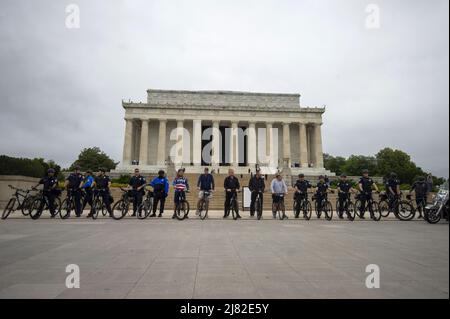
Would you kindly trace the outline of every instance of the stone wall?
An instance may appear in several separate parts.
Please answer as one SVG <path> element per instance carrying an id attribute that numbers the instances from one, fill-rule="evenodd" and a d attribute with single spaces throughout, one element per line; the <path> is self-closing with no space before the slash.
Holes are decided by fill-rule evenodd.
<path id="1" fill-rule="evenodd" d="M 4 208 L 11 197 L 14 193 L 14 190 L 13 190 L 7 186 L 11 185 L 15 187 L 23 189 L 27 189 L 38 184 L 39 178 L 28 177 L 22 176 L 4 175 L 0 175 L 0 208 Z"/>

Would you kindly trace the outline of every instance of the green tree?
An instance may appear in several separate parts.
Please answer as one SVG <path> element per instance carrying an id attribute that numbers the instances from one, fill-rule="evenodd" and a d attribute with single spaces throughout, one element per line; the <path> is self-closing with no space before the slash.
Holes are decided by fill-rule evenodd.
<path id="1" fill-rule="evenodd" d="M 395 172 L 398 176 L 401 182 L 407 184 L 412 184 L 417 177 L 417 176 L 425 174 L 422 169 L 412 162 L 411 157 L 406 153 L 402 151 L 398 150 L 394 150 L 390 148 L 385 148 L 376 153 L 377 163 L 377 171 L 380 176 L 388 176 L 391 172 Z"/>
<path id="2" fill-rule="evenodd" d="M 332 156 L 328 154 L 324 154 L 324 167 L 328 170 L 332 171 L 338 175 L 344 173 L 344 168 L 346 163 L 346 159 L 343 157 L 338 156 L 336 157 Z"/>
<path id="3" fill-rule="evenodd" d="M 357 176 L 361 175 L 362 170 L 368 169 L 371 175 L 377 175 L 377 161 L 375 157 L 371 156 L 356 155 L 352 155 L 347 159 L 343 168 L 343 172 L 349 175 Z"/>
<path id="4" fill-rule="evenodd" d="M 118 163 L 115 162 L 107 155 L 97 147 L 93 147 L 91 148 L 87 148 L 83 149 L 79 155 L 77 160 L 71 165 L 69 169 L 72 170 L 77 166 L 81 166 L 80 167 L 82 171 L 91 170 L 97 171 L 98 169 L 103 167 L 107 170 L 115 169 Z"/>
<path id="5" fill-rule="evenodd" d="M 36 158 L 32 159 L 26 158 L 17 158 L 11 157 L 4 155 L 0 155 L 0 175 L 19 175 L 31 177 L 41 177 L 47 173 L 47 169 L 51 167 L 55 169 L 55 170 L 58 175 L 61 169 L 53 160 L 46 161 L 42 158 Z"/>

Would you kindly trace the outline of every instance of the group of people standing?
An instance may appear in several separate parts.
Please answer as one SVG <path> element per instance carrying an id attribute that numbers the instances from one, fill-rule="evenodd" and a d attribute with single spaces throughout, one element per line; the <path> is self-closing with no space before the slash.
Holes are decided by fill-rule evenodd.
<path id="1" fill-rule="evenodd" d="M 89 169 L 83 176 L 80 171 L 80 167 L 75 167 L 73 172 L 66 178 L 64 186 L 73 198 L 76 216 L 80 217 L 86 206 L 90 205 L 91 209 L 87 217 L 92 217 L 94 193 L 101 197 L 109 214 L 112 214 L 111 208 L 112 198 L 110 194 L 111 180 L 106 174 L 106 170 L 101 168 L 95 176 Z M 127 189 L 132 198 L 134 217 L 145 195 L 146 186 L 151 186 L 154 198 L 151 217 L 162 217 L 164 212 L 166 199 L 169 193 L 170 184 L 165 172 L 160 170 L 157 177 L 148 182 L 145 177 L 141 175 L 137 167 L 129 181 Z M 359 190 L 363 206 L 372 198 L 373 191 L 379 191 L 377 184 L 369 175 L 369 170 L 363 170 L 356 190 L 345 174 L 341 175 L 337 185 L 338 198 L 341 208 L 351 193 Z M 306 179 L 304 174 L 299 174 L 294 186 L 294 199 L 299 202 L 308 198 L 308 191 L 314 188 L 314 198 L 319 204 L 323 201 L 331 190 L 329 181 L 326 176 L 319 176 L 319 181 L 314 186 Z M 46 176 L 38 182 L 43 185 L 43 191 L 48 200 L 50 213 L 54 217 L 55 207 L 55 198 L 58 194 L 57 187 L 58 183 L 54 169 L 49 169 Z M 224 182 L 225 198 L 223 219 L 229 216 L 231 199 L 241 188 L 239 180 L 235 175 L 234 169 L 230 168 Z M 258 168 L 255 174 L 251 176 L 248 186 L 251 193 L 250 216 L 255 216 L 255 202 L 258 194 L 262 201 L 266 186 L 265 178 Z M 288 194 L 288 188 L 281 174 L 277 173 L 270 184 L 270 191 L 272 195 L 272 209 L 273 217 L 276 218 L 275 206 Z M 206 191 L 210 199 L 215 189 L 214 177 L 206 167 L 197 180 L 198 199 L 197 208 Z M 174 190 L 174 199 L 175 207 L 183 198 L 185 192 L 189 192 L 190 187 L 184 169 L 179 169 L 172 183 Z M 421 177 L 412 186 L 410 192 L 415 192 L 416 201 L 418 204 L 426 199 L 429 191 L 429 185 L 425 177 Z M 390 177 L 385 182 L 387 197 L 392 201 L 400 194 L 400 181 L 395 173 L 391 173 Z M 342 212 L 338 212 L 338 216 L 342 219 Z M 159 215 L 156 214 L 159 206 Z M 237 218 L 241 218 L 238 212 Z M 172 218 L 176 217 L 174 212 Z"/>

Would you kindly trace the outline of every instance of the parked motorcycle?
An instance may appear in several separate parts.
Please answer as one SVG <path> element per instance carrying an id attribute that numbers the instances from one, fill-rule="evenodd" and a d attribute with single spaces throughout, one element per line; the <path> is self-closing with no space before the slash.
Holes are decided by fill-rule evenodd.
<path id="1" fill-rule="evenodd" d="M 438 193 L 433 197 L 433 202 L 425 207 L 425 220 L 431 224 L 435 224 L 439 222 L 444 217 L 448 222 L 449 218 L 449 181 L 447 180 L 440 188 Z"/>

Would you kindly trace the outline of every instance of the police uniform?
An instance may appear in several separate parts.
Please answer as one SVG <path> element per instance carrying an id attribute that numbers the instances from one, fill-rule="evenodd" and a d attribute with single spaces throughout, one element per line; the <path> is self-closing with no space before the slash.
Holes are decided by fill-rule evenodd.
<path id="1" fill-rule="evenodd" d="M 361 204 L 362 202 L 361 211 L 361 216 L 363 217 L 366 205 L 366 202 L 371 199 L 372 199 L 372 192 L 373 192 L 372 188 L 375 183 L 373 179 L 369 177 L 361 177 L 359 183 L 362 187 L 363 193 L 361 197 Z"/>
<path id="2" fill-rule="evenodd" d="M 337 183 L 337 186 L 340 191 L 338 194 L 339 205 L 340 211 L 338 212 L 341 216 L 343 211 L 344 205 L 347 199 L 348 199 L 350 195 L 350 191 L 352 188 L 352 184 L 348 181 L 344 181 L 342 180 Z"/>
<path id="3" fill-rule="evenodd" d="M 317 190 L 316 191 L 316 203 L 317 201 L 318 205 L 321 205 L 322 201 L 326 199 L 327 197 L 327 191 L 329 187 L 325 182 L 319 182 L 316 186 Z M 318 206 L 320 209 L 322 208 Z"/>
<path id="4" fill-rule="evenodd" d="M 75 204 L 75 212 L 77 216 L 80 216 L 82 212 L 81 198 L 81 194 L 80 185 L 83 180 L 83 176 L 80 174 L 75 173 L 71 173 L 66 180 L 69 182 L 68 187 L 73 197 Z"/>
<path id="5" fill-rule="evenodd" d="M 145 192 L 144 188 L 137 190 L 141 186 L 146 184 L 146 180 L 143 176 L 139 175 L 140 176 L 132 176 L 130 180 L 128 185 L 132 187 L 133 207 L 133 215 L 135 215 L 138 208 L 142 202 L 143 194 L 144 196 Z"/>
<path id="6" fill-rule="evenodd" d="M 104 175 L 102 176 L 98 176 L 95 181 L 96 185 L 96 188 L 98 192 L 99 196 L 101 196 L 104 203 L 108 212 L 111 213 L 111 203 L 110 198 L 109 187 L 108 186 L 110 182 L 110 178 L 108 176 Z"/>
<path id="7" fill-rule="evenodd" d="M 386 183 L 386 188 L 389 201 L 389 205 L 391 205 L 391 208 L 396 198 L 399 194 L 397 192 L 397 188 L 400 184 L 400 182 L 398 179 L 394 178 L 390 178 Z M 391 193 L 391 188 L 392 190 L 392 192 Z M 392 193 L 393 192 L 394 192 L 394 194 Z"/>
<path id="8" fill-rule="evenodd" d="M 43 185 L 43 194 L 47 199 L 49 207 L 50 212 L 52 216 L 55 215 L 55 207 L 54 203 L 55 203 L 56 192 L 54 187 L 58 184 L 58 180 L 55 176 L 49 177 L 51 176 L 44 176 L 38 183 Z"/>
<path id="9" fill-rule="evenodd" d="M 224 217 L 227 217 L 229 214 L 229 209 L 228 204 L 229 204 L 232 197 L 236 192 L 236 191 L 240 189 L 240 184 L 238 179 L 234 176 L 230 175 L 231 176 L 227 176 L 224 180 L 224 189 L 226 190 L 230 188 L 231 192 L 226 191 L 225 197 L 224 210 Z"/>
<path id="10" fill-rule="evenodd" d="M 309 181 L 305 180 L 299 180 L 301 179 L 297 180 L 294 186 L 299 192 L 295 192 L 294 197 L 295 199 L 299 200 L 303 199 L 307 199 L 308 195 L 307 193 L 308 189 L 312 187 L 311 183 Z"/>
<path id="11" fill-rule="evenodd" d="M 255 209 L 255 203 L 259 192 L 261 192 L 260 196 L 261 200 L 261 211 L 263 208 L 263 193 L 265 189 L 265 182 L 263 177 L 262 176 L 256 177 L 257 176 L 252 176 L 249 182 L 249 189 L 251 192 L 250 214 L 250 215 L 254 217 Z"/>

